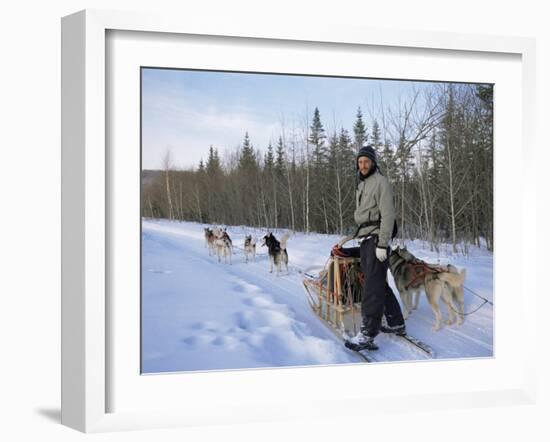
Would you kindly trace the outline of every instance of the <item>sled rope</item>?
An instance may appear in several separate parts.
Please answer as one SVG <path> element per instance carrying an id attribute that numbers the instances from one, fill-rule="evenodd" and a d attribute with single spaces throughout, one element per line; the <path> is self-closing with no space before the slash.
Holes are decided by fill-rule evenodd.
<path id="1" fill-rule="evenodd" d="M 449 305 L 450 308 L 456 313 L 460 316 L 467 316 L 477 312 L 479 310 L 487 303 L 490 303 L 490 301 L 486 300 L 484 300 L 477 308 L 470 312 L 466 313 L 461 313 L 456 310 L 453 306 L 454 305 Z"/>
<path id="2" fill-rule="evenodd" d="M 465 286 L 464 287 L 465 289 L 479 298 L 485 301 L 485 303 L 487 303 L 493 306 L 493 302 L 492 302 L 478 294 L 472 290 Z"/>
<path id="3" fill-rule="evenodd" d="M 493 302 L 492 302 L 478 294 L 472 290 L 465 286 L 464 287 L 464 288 L 479 298 L 483 300 L 483 301 L 477 308 L 470 312 L 466 313 L 461 313 L 456 310 L 453 306 L 454 305 L 450 305 L 450 308 L 456 313 L 461 316 L 467 316 L 477 312 L 479 310 L 486 304 L 491 304 L 489 305 L 493 306 Z"/>

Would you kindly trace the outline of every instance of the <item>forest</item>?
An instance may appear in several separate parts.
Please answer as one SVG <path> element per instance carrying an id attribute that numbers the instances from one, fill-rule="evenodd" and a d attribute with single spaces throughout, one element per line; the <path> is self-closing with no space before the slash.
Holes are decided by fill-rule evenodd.
<path id="1" fill-rule="evenodd" d="M 376 112 L 365 112 L 360 105 L 356 105 L 355 120 L 349 122 L 349 128 L 326 129 L 320 109 L 316 107 L 299 122 L 288 125 L 282 122 L 279 137 L 266 146 L 256 146 L 252 135 L 244 127 L 242 144 L 231 150 L 220 152 L 217 146 L 204 146 L 205 156 L 194 168 L 179 168 L 173 162 L 170 150 L 165 153 L 162 170 L 142 170 L 141 213 L 143 217 L 190 221 L 228 226 L 242 225 L 272 229 L 289 229 L 293 231 L 326 233 L 343 235 L 354 231 L 355 190 L 357 183 L 356 154 L 361 145 L 370 144 L 376 149 L 380 171 L 388 177 L 393 186 L 400 239 L 423 239 L 436 251 L 441 243 L 451 244 L 454 252 L 468 253 L 469 244 L 493 250 L 493 85 L 483 84 L 432 83 L 420 88 L 391 108 Z"/>

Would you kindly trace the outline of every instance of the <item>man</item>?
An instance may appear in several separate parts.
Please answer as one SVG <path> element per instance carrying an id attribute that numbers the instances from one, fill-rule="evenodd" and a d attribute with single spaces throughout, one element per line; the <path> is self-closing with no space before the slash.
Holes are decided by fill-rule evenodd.
<path id="1" fill-rule="evenodd" d="M 374 149 L 369 145 L 361 148 L 356 158 L 359 180 L 356 192 L 356 209 L 354 213 L 354 219 L 358 226 L 355 237 L 361 238 L 360 249 L 361 268 L 365 276 L 362 298 L 362 321 L 361 332 L 356 338 L 355 349 L 365 349 L 374 350 L 378 349 L 374 341 L 381 328 L 382 315 L 385 315 L 388 326 L 382 331 L 405 335 L 405 325 L 399 304 L 387 281 L 388 259 L 390 243 L 396 232 L 395 212 L 392 187 L 388 180 L 379 170 Z"/>

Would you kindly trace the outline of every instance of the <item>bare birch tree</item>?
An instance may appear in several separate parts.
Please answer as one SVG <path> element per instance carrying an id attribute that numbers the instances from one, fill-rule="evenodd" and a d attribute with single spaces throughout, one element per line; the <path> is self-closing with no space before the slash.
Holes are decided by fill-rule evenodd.
<path id="1" fill-rule="evenodd" d="M 169 149 L 168 149 L 165 154 L 163 161 L 164 170 L 165 176 L 165 183 L 166 195 L 168 203 L 168 209 L 169 207 L 168 216 L 169 220 L 173 220 L 174 216 L 174 213 L 172 201 L 172 195 L 170 183 L 170 172 L 172 165 L 171 157 L 171 153 Z"/>

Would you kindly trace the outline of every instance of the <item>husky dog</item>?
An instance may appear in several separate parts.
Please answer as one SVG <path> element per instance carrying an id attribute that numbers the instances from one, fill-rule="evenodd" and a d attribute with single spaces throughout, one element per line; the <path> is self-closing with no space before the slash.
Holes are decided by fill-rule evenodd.
<path id="1" fill-rule="evenodd" d="M 227 262 L 227 258 L 229 255 L 229 264 L 231 264 L 231 245 L 227 239 L 223 237 L 219 238 L 216 238 L 214 242 L 215 251 L 218 258 L 218 262 L 221 262 L 222 255 L 226 264 Z"/>
<path id="2" fill-rule="evenodd" d="M 252 235 L 248 235 L 245 237 L 244 246 L 244 250 L 246 262 L 248 262 L 248 258 L 249 254 L 252 254 L 252 257 L 255 262 L 256 248 L 256 238 L 252 238 Z"/>
<path id="3" fill-rule="evenodd" d="M 418 259 L 405 248 L 397 248 L 391 252 L 389 259 L 389 267 L 401 297 L 404 308 L 403 317 L 407 318 L 412 309 L 417 307 L 419 293 L 423 288 L 435 316 L 435 323 L 432 330 L 436 331 L 440 329 L 442 317 L 439 307 L 439 299 L 442 298 L 448 309 L 448 319 L 446 323 L 451 326 L 455 321 L 459 325 L 464 321 L 464 295 L 463 286 L 466 274 L 465 269 L 460 272 L 453 266 L 440 267 L 428 264 Z M 411 306 L 413 293 L 416 295 L 415 306 Z M 455 301 L 459 305 L 458 316 L 455 312 Z"/>
<path id="4" fill-rule="evenodd" d="M 228 233 L 227 232 L 227 228 L 222 228 L 218 226 L 212 229 L 213 233 L 216 238 L 222 238 L 226 239 L 229 244 L 230 250 L 232 253 L 233 244 L 231 239 Z"/>
<path id="5" fill-rule="evenodd" d="M 267 246 L 268 250 L 270 266 L 270 274 L 273 270 L 273 264 L 275 264 L 277 271 L 277 275 L 281 270 L 281 264 L 284 262 L 287 273 L 288 273 L 288 253 L 286 249 L 286 244 L 290 236 L 288 233 L 285 233 L 279 242 L 271 232 L 263 237 L 263 242 L 262 246 Z"/>
<path id="6" fill-rule="evenodd" d="M 205 227 L 204 229 L 205 247 L 208 247 L 208 239 L 213 235 L 213 231 L 208 227 Z"/>
<path id="7" fill-rule="evenodd" d="M 227 232 L 227 228 L 224 228 L 221 232 L 221 237 L 227 241 L 229 245 L 230 251 L 231 254 L 233 251 L 233 244 L 231 239 Z"/>
<path id="8" fill-rule="evenodd" d="M 216 238 L 216 237 L 212 229 L 205 227 L 204 230 L 205 243 L 205 247 L 207 247 L 209 252 L 209 256 L 215 253 L 214 248 L 214 242 Z"/>
<path id="9" fill-rule="evenodd" d="M 232 243 L 225 230 L 220 229 L 218 226 L 213 229 L 213 245 L 214 251 L 218 258 L 218 262 L 221 262 L 221 257 L 224 256 L 224 262 L 227 263 L 227 258 L 229 255 L 229 262 L 231 265 L 231 253 Z"/>
<path id="10" fill-rule="evenodd" d="M 410 284 L 409 287 L 401 290 L 398 285 L 398 289 L 404 307 L 403 316 L 405 320 L 412 311 L 412 310 L 416 310 L 418 306 L 420 295 L 422 291 L 422 284 L 417 285 L 415 284 Z M 398 247 L 390 253 L 390 258 L 392 254 L 396 253 L 409 264 L 414 264 L 422 262 L 411 253 L 405 247 L 401 248 Z M 397 260 L 394 255 L 393 261 L 390 259 L 390 272 L 392 261 L 394 264 L 394 268 Z M 406 276 L 413 278 L 412 273 L 410 273 Z M 401 267 L 401 273 L 404 273 L 403 269 Z M 397 286 L 397 279 L 394 278 Z M 414 298 L 414 305 L 413 302 L 413 296 Z"/>

